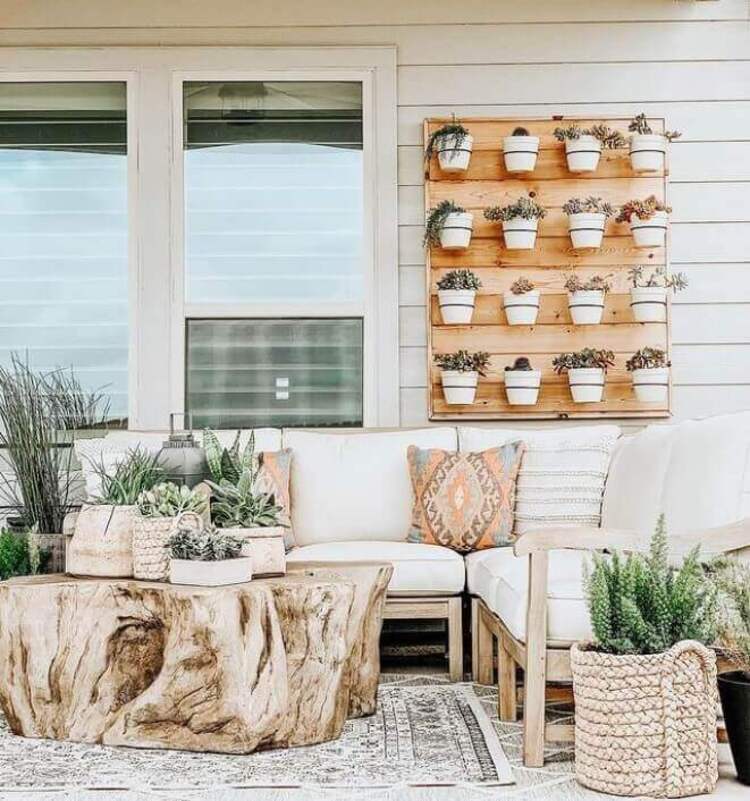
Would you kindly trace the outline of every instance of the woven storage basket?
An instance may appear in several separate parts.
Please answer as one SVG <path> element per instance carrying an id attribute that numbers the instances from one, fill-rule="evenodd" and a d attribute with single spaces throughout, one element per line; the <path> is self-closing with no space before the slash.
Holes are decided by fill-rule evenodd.
<path id="1" fill-rule="evenodd" d="M 136 579 L 159 581 L 167 581 L 169 574 L 169 551 L 167 547 L 167 542 L 179 523 L 190 521 L 191 525 L 202 527 L 202 518 L 195 512 L 184 512 L 176 517 L 145 517 L 141 515 L 136 515 L 133 522 L 133 574 Z"/>
<path id="2" fill-rule="evenodd" d="M 575 756 L 576 778 L 583 785 L 601 792 L 619 795 L 665 797 L 673 798 L 711 792 L 717 782 L 716 723 L 717 698 L 715 657 L 712 651 L 695 641 L 682 641 L 662 654 L 621 656 L 586 650 L 575 644 L 570 651 L 575 701 Z"/>

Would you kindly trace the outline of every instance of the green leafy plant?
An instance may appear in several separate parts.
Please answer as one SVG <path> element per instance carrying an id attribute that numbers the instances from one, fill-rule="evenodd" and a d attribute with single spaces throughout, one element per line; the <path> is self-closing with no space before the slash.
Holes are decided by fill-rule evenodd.
<path id="1" fill-rule="evenodd" d="M 571 369 L 598 368 L 606 371 L 609 367 L 614 365 L 615 359 L 613 351 L 602 349 L 585 348 L 578 352 L 563 353 L 555 357 L 552 362 L 554 371 L 559 375 Z"/>
<path id="2" fill-rule="evenodd" d="M 633 552 L 624 558 L 616 552 L 609 557 L 594 553 L 593 569 L 584 573 L 584 585 L 594 637 L 592 645 L 596 650 L 614 654 L 651 654 L 664 652 L 678 642 L 690 639 L 711 645 L 717 632 L 718 612 L 716 587 L 699 561 L 697 546 L 684 560 L 679 568 L 670 567 L 668 561 L 668 542 L 663 515 L 659 520 L 647 554 Z"/>
<path id="3" fill-rule="evenodd" d="M 515 219 L 536 220 L 543 219 L 546 215 L 546 211 L 544 207 L 534 201 L 531 197 L 521 196 L 513 203 L 502 207 L 498 206 L 490 207 L 484 210 L 484 216 L 488 221 L 497 222 L 509 221 Z"/>
<path id="4" fill-rule="evenodd" d="M 439 290 L 477 290 L 482 286 L 481 281 L 475 273 L 467 269 L 453 270 L 447 273 L 436 283 Z"/>
<path id="5" fill-rule="evenodd" d="M 614 214 L 614 209 L 610 203 L 606 202 L 600 197 L 589 196 L 585 198 L 571 198 L 563 205 L 562 210 L 566 215 L 570 215 L 582 213 L 593 213 L 604 214 L 607 219 Z"/>
<path id="6" fill-rule="evenodd" d="M 191 511 L 201 515 L 207 510 L 207 498 L 204 494 L 184 486 L 179 486 L 171 482 L 163 482 L 140 494 L 137 500 L 137 504 L 141 514 L 146 517 L 174 517 L 183 512 Z"/>
<path id="7" fill-rule="evenodd" d="M 645 273 L 646 268 L 640 265 L 632 268 L 628 271 L 628 276 L 632 286 L 636 288 L 663 287 L 663 288 L 672 289 L 675 293 L 684 289 L 688 286 L 688 280 L 684 273 L 679 272 L 667 274 L 664 267 L 657 267 L 649 273 Z"/>
<path id="8" fill-rule="evenodd" d="M 633 217 L 636 216 L 641 220 L 646 220 L 652 218 L 657 211 L 664 211 L 671 214 L 672 209 L 657 199 L 654 194 L 643 200 L 631 200 L 627 202 L 621 207 L 616 219 L 617 222 L 625 222 L 630 223 Z"/>
<path id="9" fill-rule="evenodd" d="M 513 366 L 507 366 L 503 369 L 506 371 L 533 371 L 533 368 L 530 361 L 527 357 L 517 357 L 514 361 Z"/>
<path id="10" fill-rule="evenodd" d="M 164 481 L 165 473 L 159 462 L 159 454 L 151 454 L 139 446 L 128 451 L 124 459 L 118 463 L 113 473 L 107 470 L 103 461 L 97 464 L 92 462 L 92 468 L 101 480 L 101 495 L 93 502 L 101 504 L 109 504 L 117 506 L 135 505 L 140 495 Z"/>
<path id="11" fill-rule="evenodd" d="M 212 489 L 211 512 L 213 522 L 220 528 L 247 528 L 281 526 L 280 518 L 283 509 L 275 503 L 273 494 L 256 493 L 254 485 L 254 478 L 249 470 L 245 470 L 236 485 L 226 481 L 219 483 L 207 482 Z"/>
<path id="12" fill-rule="evenodd" d="M 463 372 L 477 372 L 484 377 L 489 366 L 489 353 L 485 352 L 481 352 L 471 353 L 465 350 L 460 350 L 454 353 L 444 354 L 434 354 L 434 360 L 438 367 L 444 370 Z"/>
<path id="13" fill-rule="evenodd" d="M 515 295 L 521 295 L 533 291 L 535 287 L 534 283 L 525 277 L 519 277 L 509 287 L 510 292 Z"/>
<path id="14" fill-rule="evenodd" d="M 715 579 L 719 594 L 719 645 L 733 664 L 745 674 L 746 680 L 750 681 L 750 566 L 725 556 L 712 566 L 716 569 Z"/>
<path id="15" fill-rule="evenodd" d="M 452 201 L 448 200 L 443 200 L 437 206 L 430 210 L 427 216 L 424 239 L 424 245 L 439 246 L 440 242 L 440 234 L 449 215 L 455 213 L 465 213 L 465 209 L 457 205 Z"/>
<path id="16" fill-rule="evenodd" d="M 626 139 L 620 132 L 610 128 L 603 124 L 596 124 L 588 128 L 582 128 L 576 124 L 572 124 L 568 126 L 554 128 L 553 134 L 558 141 L 563 142 L 567 140 L 576 140 L 585 135 L 594 137 L 602 143 L 602 146 L 608 149 L 614 149 L 624 147 L 627 143 Z"/>
<path id="17" fill-rule="evenodd" d="M 458 121 L 454 116 L 453 121 L 440 127 L 432 133 L 428 139 L 425 151 L 425 160 L 429 161 L 438 149 L 442 149 L 442 144 L 449 139 L 453 137 L 451 151 L 456 152 L 461 149 L 469 134 L 469 130 Z"/>
<path id="18" fill-rule="evenodd" d="M 575 272 L 568 275 L 563 287 L 569 292 L 573 293 L 583 291 L 602 291 L 606 293 L 611 290 L 611 283 L 612 273 L 605 276 L 595 275 L 583 281 Z"/>
<path id="19" fill-rule="evenodd" d="M 216 484 L 225 481 L 236 484 L 243 472 L 250 470 L 254 481 L 257 475 L 259 466 L 255 453 L 255 438 L 254 431 L 251 431 L 248 441 L 244 449 L 240 452 L 240 439 L 241 433 L 238 431 L 232 444 L 229 448 L 222 446 L 215 432 L 206 428 L 203 435 L 203 446 L 212 479 Z"/>
<path id="20" fill-rule="evenodd" d="M 631 372 L 640 369 L 648 369 L 661 368 L 670 366 L 665 350 L 649 347 L 645 347 L 635 352 L 626 362 L 626 369 Z"/>
<path id="21" fill-rule="evenodd" d="M 218 561 L 237 558 L 241 556 L 243 541 L 239 538 L 229 534 L 221 533 L 210 527 L 199 530 L 187 527 L 178 526 L 177 530 L 171 535 L 167 543 L 171 557 L 175 559 L 194 561 Z"/>
<path id="22" fill-rule="evenodd" d="M 640 113 L 633 118 L 629 124 L 628 130 L 635 133 L 643 135 L 650 135 L 654 133 L 646 117 L 645 113 Z M 680 137 L 681 133 L 677 131 L 664 131 L 663 136 L 670 142 Z"/>
<path id="23" fill-rule="evenodd" d="M 37 531 L 17 532 L 2 528 L 0 532 L 0 581 L 17 576 L 35 575 L 43 571 L 49 560 L 51 554 L 48 550 L 39 548 Z"/>

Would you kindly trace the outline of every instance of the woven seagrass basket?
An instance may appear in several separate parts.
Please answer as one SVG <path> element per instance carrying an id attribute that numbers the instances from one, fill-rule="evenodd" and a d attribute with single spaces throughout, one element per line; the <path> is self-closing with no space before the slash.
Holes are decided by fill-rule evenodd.
<path id="1" fill-rule="evenodd" d="M 576 644 L 570 649 L 575 701 L 575 764 L 578 783 L 601 792 L 626 796 L 646 796 L 676 798 L 710 792 L 714 789 L 718 776 L 716 742 L 716 714 L 717 706 L 716 663 L 714 653 L 698 642 L 682 641 L 664 653 L 649 655 L 614 655 L 588 650 Z"/>
<path id="2" fill-rule="evenodd" d="M 133 574 L 136 579 L 159 581 L 168 581 L 170 559 L 167 542 L 179 523 L 190 521 L 191 525 L 202 527 L 202 518 L 195 512 L 184 512 L 176 517 L 147 517 L 140 515 L 135 516 L 133 522 Z"/>

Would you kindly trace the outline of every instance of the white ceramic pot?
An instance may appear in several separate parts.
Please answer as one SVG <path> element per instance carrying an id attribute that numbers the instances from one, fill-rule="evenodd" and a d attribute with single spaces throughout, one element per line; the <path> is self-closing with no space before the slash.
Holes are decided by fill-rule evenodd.
<path id="1" fill-rule="evenodd" d="M 665 322 L 667 318 L 667 287 L 632 287 L 630 291 L 630 304 L 635 322 Z"/>
<path id="2" fill-rule="evenodd" d="M 444 324 L 470 324 L 475 306 L 476 290 L 438 290 L 438 300 L 442 319 Z"/>
<path id="3" fill-rule="evenodd" d="M 478 381 L 478 372 L 474 371 L 466 372 L 447 370 L 442 370 L 441 377 L 445 402 L 452 405 L 465 405 L 472 404 L 475 398 Z"/>
<path id="4" fill-rule="evenodd" d="M 508 324 L 511 325 L 534 325 L 538 315 L 540 303 L 540 290 L 533 290 L 529 292 L 521 294 L 515 294 L 509 291 L 503 293 L 503 304 Z"/>
<path id="5" fill-rule="evenodd" d="M 634 215 L 630 222 L 630 228 L 633 238 L 636 247 L 641 248 L 662 247 L 665 243 L 668 224 L 668 213 L 665 211 L 656 211 L 650 218 L 643 220 Z"/>
<path id="6" fill-rule="evenodd" d="M 630 151 L 631 167 L 634 172 L 661 172 L 665 166 L 665 157 L 668 141 L 665 136 L 657 134 L 633 134 L 630 138 Z"/>
<path id="7" fill-rule="evenodd" d="M 589 135 L 584 135 L 576 139 L 569 139 L 565 141 L 566 156 L 569 171 L 576 173 L 592 172 L 597 169 L 602 149 L 602 143 L 594 137 Z"/>
<path id="8" fill-rule="evenodd" d="M 595 325 L 600 324 L 605 304 L 605 292 L 601 290 L 584 290 L 568 293 L 568 300 L 569 308 L 572 320 L 575 325 Z"/>
<path id="9" fill-rule="evenodd" d="M 605 371 L 600 368 L 575 368 L 568 371 L 568 379 L 572 397 L 574 402 L 579 403 L 591 403 L 600 402 L 602 398 L 605 382 Z"/>
<path id="10" fill-rule="evenodd" d="M 509 405 L 535 405 L 537 402 L 541 379 L 541 370 L 505 370 L 504 375 L 505 391 Z"/>
<path id="11" fill-rule="evenodd" d="M 169 572 L 170 583 L 177 584 L 200 586 L 219 586 L 243 583 L 252 580 L 252 559 L 248 557 L 238 557 L 238 558 L 215 561 L 209 561 L 170 559 Z"/>
<path id="12" fill-rule="evenodd" d="M 442 172 L 452 173 L 453 172 L 462 172 L 468 169 L 474 141 L 473 136 L 469 134 L 463 140 L 460 147 L 456 147 L 456 137 L 452 135 L 441 137 L 435 143 L 439 166 Z"/>
<path id="13" fill-rule="evenodd" d="M 538 227 L 538 219 L 532 219 L 528 220 L 521 218 L 515 218 L 502 223 L 506 250 L 534 249 Z"/>
<path id="14" fill-rule="evenodd" d="M 642 402 L 655 403 L 666 401 L 668 393 L 669 381 L 669 367 L 660 367 L 662 368 L 639 369 L 633 370 L 631 374 L 634 391 L 637 399 Z"/>
<path id="15" fill-rule="evenodd" d="M 236 528 L 225 530 L 230 534 L 245 541 L 242 550 L 242 556 L 250 557 L 252 561 L 252 575 L 256 577 L 285 575 L 286 571 L 286 553 L 284 543 L 285 528 L 278 526 L 272 527 Z"/>
<path id="16" fill-rule="evenodd" d="M 447 250 L 454 249 L 466 249 L 469 245 L 471 239 L 473 227 L 473 214 L 469 212 L 453 213 L 448 215 L 440 232 L 440 244 L 442 248 Z"/>
<path id="17" fill-rule="evenodd" d="M 538 154 L 540 141 L 538 136 L 508 136 L 503 138 L 502 143 L 506 171 L 510 173 L 529 172 L 534 170 Z"/>
<path id="18" fill-rule="evenodd" d="M 602 242 L 607 218 L 605 214 L 584 212 L 568 215 L 569 231 L 573 248 L 577 249 L 594 248 L 599 248 Z"/>
<path id="19" fill-rule="evenodd" d="M 66 571 L 74 575 L 113 577 L 133 577 L 133 524 L 137 511 L 137 506 L 92 505 L 84 504 L 77 516 L 73 535 L 67 546 L 66 555 Z"/>

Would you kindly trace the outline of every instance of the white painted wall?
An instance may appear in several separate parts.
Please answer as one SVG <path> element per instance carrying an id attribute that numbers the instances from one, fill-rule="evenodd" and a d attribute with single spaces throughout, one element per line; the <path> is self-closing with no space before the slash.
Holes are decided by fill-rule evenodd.
<path id="1" fill-rule="evenodd" d="M 670 127 L 684 131 L 672 150 L 673 268 L 687 272 L 692 286 L 675 301 L 673 335 L 676 418 L 685 418 L 750 408 L 750 14 L 748 0 L 537 0 L 531 4 L 508 0 L 380 0 L 376 3 L 354 3 L 349 0 L 291 0 L 281 3 L 254 3 L 243 0 L 132 0 L 118 5 L 91 0 L 3 0 L 0 9 L 0 45 L 207 45 L 394 44 L 398 46 L 399 156 L 401 425 L 419 425 L 426 417 L 425 291 L 423 278 L 421 124 L 424 117 L 455 113 L 467 116 L 629 115 L 640 111 L 666 117 Z"/>

